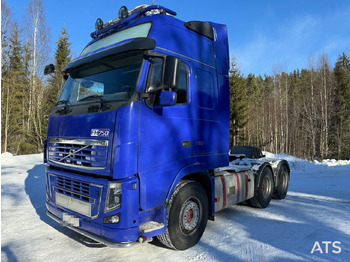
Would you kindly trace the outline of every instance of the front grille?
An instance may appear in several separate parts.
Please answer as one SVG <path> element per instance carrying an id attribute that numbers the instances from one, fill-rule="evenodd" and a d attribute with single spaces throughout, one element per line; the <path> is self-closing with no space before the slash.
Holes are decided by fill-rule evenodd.
<path id="1" fill-rule="evenodd" d="M 84 169 L 102 169 L 106 168 L 107 161 L 108 145 L 108 140 L 84 139 L 70 139 L 51 138 L 49 141 L 48 152 L 48 156 L 49 160 L 55 163 L 67 166 L 73 166 L 78 167 Z"/>
<path id="2" fill-rule="evenodd" d="M 67 178 L 58 176 L 57 179 L 57 184 L 56 188 L 58 192 L 67 196 L 72 197 L 79 199 L 83 201 L 90 202 L 89 199 L 90 191 L 89 187 L 89 183 L 77 181 L 78 180 L 74 180 Z"/>
<path id="3" fill-rule="evenodd" d="M 91 218 L 93 219 L 97 218 L 100 212 L 101 208 L 101 204 L 103 192 L 103 185 L 101 185 L 85 181 L 86 180 L 79 180 L 71 177 L 55 174 L 49 174 L 50 184 L 50 191 L 52 189 L 54 202 L 61 208 L 65 208 Z"/>

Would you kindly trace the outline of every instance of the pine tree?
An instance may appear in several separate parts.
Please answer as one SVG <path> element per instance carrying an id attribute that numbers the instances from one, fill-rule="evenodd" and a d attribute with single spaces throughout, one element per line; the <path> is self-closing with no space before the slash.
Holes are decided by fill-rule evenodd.
<path id="1" fill-rule="evenodd" d="M 17 23 L 14 23 L 12 27 L 11 34 L 9 40 L 8 69 L 5 74 L 2 89 L 2 127 L 3 131 L 2 142 L 2 151 L 4 152 L 8 151 L 15 154 L 27 153 L 27 151 L 22 149 L 27 142 L 25 129 L 24 131 L 23 116 L 25 110 L 23 107 L 23 102 L 28 93 L 27 91 L 28 83 L 28 76 L 24 60 L 24 50 L 19 36 L 20 34 Z"/>
<path id="2" fill-rule="evenodd" d="M 57 42 L 57 47 L 55 53 L 55 72 L 48 80 L 48 88 L 44 91 L 43 114 L 43 136 L 46 137 L 47 127 L 47 123 L 50 112 L 59 98 L 61 92 L 65 81 L 64 78 L 64 74 L 63 70 L 71 60 L 70 49 L 69 36 L 65 26 L 63 26 L 61 33 Z"/>
<path id="3" fill-rule="evenodd" d="M 272 96 L 274 89 L 274 81 L 273 77 L 266 75 L 265 76 L 264 84 L 265 88 L 264 99 L 264 104 L 265 108 L 263 117 L 265 118 L 264 125 L 265 136 L 263 145 L 263 149 L 268 151 L 273 152 L 275 147 L 274 138 L 274 126 L 275 116 L 274 112 L 275 108 L 275 101 L 274 103 L 275 98 Z"/>
<path id="4" fill-rule="evenodd" d="M 254 74 L 249 74 L 246 80 L 246 96 L 244 102 L 246 105 L 248 117 L 247 120 L 248 122 L 245 129 L 245 143 L 251 145 L 260 146 L 264 144 L 262 130 L 263 121 L 264 113 L 264 102 L 263 104 L 265 84 L 260 74 L 257 78 Z"/>
<path id="5" fill-rule="evenodd" d="M 246 90 L 244 78 L 237 67 L 234 57 L 231 62 L 230 77 L 230 145 L 244 144 L 245 139 L 243 129 L 246 125 L 247 109 L 247 105 L 245 101 L 246 97 Z"/>
<path id="6" fill-rule="evenodd" d="M 336 98 L 335 104 L 336 108 L 336 130 L 337 144 L 338 146 L 337 151 L 337 155 L 338 159 L 350 159 L 350 59 L 344 52 L 338 59 L 335 66 L 334 71 L 335 78 L 336 84 L 335 98 Z"/>

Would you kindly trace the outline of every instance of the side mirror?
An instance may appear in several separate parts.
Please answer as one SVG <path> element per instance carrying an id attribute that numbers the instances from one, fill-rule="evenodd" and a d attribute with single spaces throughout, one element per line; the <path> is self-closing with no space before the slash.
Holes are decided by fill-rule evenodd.
<path id="1" fill-rule="evenodd" d="M 163 91 L 160 93 L 160 97 L 159 104 L 162 106 L 171 106 L 175 105 L 177 96 L 176 92 L 172 91 Z"/>
<path id="2" fill-rule="evenodd" d="M 55 72 L 55 68 L 53 64 L 48 64 L 50 65 L 45 66 L 44 73 L 44 75 L 47 75 Z"/>
<path id="3" fill-rule="evenodd" d="M 164 80 L 163 86 L 168 90 L 175 91 L 178 85 L 180 74 L 181 59 L 171 56 L 167 56 L 165 60 Z"/>

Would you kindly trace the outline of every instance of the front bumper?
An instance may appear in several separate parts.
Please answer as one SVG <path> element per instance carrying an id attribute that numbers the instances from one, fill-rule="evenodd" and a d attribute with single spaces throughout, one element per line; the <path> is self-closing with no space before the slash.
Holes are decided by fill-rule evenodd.
<path id="1" fill-rule="evenodd" d="M 152 238 L 146 239 L 142 237 L 139 237 L 138 242 L 114 242 L 94 234 L 81 229 L 67 224 L 64 224 L 62 220 L 58 217 L 48 211 L 47 214 L 50 218 L 64 226 L 80 234 L 97 242 L 104 245 L 116 248 L 122 248 L 131 247 L 141 243 L 148 242 L 152 241 Z"/>
<path id="2" fill-rule="evenodd" d="M 126 179 L 122 180 L 123 189 L 122 202 L 121 207 L 116 210 L 105 212 L 105 202 L 109 180 L 105 179 L 91 177 L 48 168 L 47 171 L 47 185 L 46 206 L 51 218 L 56 216 L 60 223 L 65 213 L 79 219 L 73 230 L 79 232 L 86 232 L 92 236 L 88 237 L 94 239 L 99 238 L 98 242 L 107 242 L 101 240 L 105 239 L 113 243 L 132 243 L 138 241 L 140 235 L 143 237 L 139 227 L 138 194 L 138 182 L 136 178 Z M 104 217 L 120 214 L 120 221 L 115 224 L 104 224 Z"/>

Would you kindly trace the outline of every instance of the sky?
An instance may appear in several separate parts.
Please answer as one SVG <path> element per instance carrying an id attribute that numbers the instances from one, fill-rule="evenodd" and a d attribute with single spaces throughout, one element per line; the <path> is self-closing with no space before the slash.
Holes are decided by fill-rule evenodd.
<path id="1" fill-rule="evenodd" d="M 219 0 L 215 1 L 203 0 L 178 0 L 174 1 L 166 0 L 145 0 L 141 1 L 131 0 L 43 0 L 48 25 L 50 29 L 52 58 L 61 29 L 65 25 L 70 36 L 72 57 L 77 57 L 86 44 L 91 40 L 90 34 L 94 29 L 96 19 L 100 18 L 105 22 L 117 18 L 119 9 L 123 4 L 130 10 L 139 5 L 156 3 L 178 12 L 176 17 L 184 21 L 199 20 L 226 24 L 228 28 L 230 52 L 230 58 L 235 57 L 238 67 L 242 74 L 246 76 L 250 73 L 257 75 L 272 74 L 282 70 L 290 72 L 298 68 L 309 68 L 310 64 L 317 65 L 317 61 L 322 54 L 327 54 L 331 67 L 333 67 L 339 55 L 344 52 L 350 56 L 350 0 L 245 0 Z M 13 17 L 23 27 L 23 16 L 30 0 L 6 0 L 7 5 L 11 8 Z"/>

